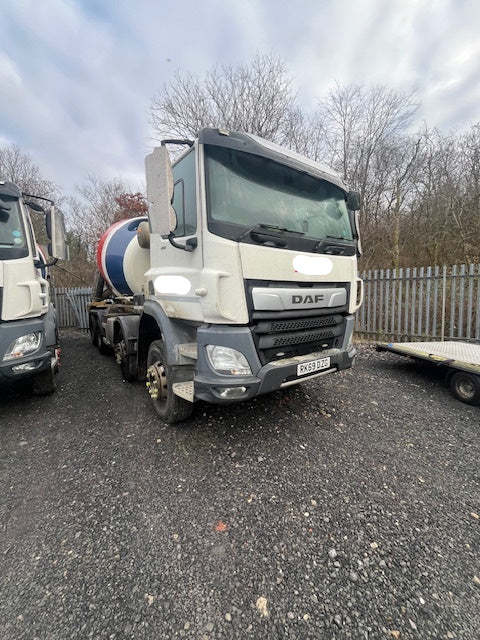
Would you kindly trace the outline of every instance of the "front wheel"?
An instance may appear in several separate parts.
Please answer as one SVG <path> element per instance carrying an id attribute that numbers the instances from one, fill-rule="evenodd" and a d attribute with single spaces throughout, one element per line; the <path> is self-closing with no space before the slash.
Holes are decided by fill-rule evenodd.
<path id="1" fill-rule="evenodd" d="M 170 424 L 182 421 L 186 419 L 191 415 L 193 408 L 193 403 L 187 401 L 175 395 L 172 388 L 172 367 L 167 363 L 166 350 L 163 340 L 157 340 L 152 342 L 149 348 L 147 360 L 147 367 L 146 384 L 155 410 L 161 419 Z"/>
<path id="2" fill-rule="evenodd" d="M 455 398 L 465 403 L 472 405 L 476 405 L 480 404 L 480 376 L 462 371 L 458 371 L 451 376 L 450 381 L 450 389 Z"/>

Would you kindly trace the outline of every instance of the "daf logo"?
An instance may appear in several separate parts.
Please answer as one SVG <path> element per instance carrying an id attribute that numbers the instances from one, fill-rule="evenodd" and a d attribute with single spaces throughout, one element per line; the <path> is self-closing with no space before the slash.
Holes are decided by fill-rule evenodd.
<path id="1" fill-rule="evenodd" d="M 313 295 L 308 295 L 304 296 L 300 295 L 292 295 L 292 304 L 311 304 L 320 302 L 324 300 L 324 294 L 317 294 Z"/>

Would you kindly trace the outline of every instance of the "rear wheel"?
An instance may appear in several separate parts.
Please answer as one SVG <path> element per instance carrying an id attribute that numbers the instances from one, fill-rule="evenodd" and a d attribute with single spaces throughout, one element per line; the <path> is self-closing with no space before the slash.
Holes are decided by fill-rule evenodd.
<path id="1" fill-rule="evenodd" d="M 108 348 L 103 341 L 102 337 L 102 333 L 99 319 L 95 317 L 96 318 L 90 318 L 90 327 L 91 341 L 94 346 L 98 349 L 101 354 L 105 354 L 108 353 Z"/>
<path id="2" fill-rule="evenodd" d="M 146 384 L 155 410 L 161 419 L 170 424 L 187 419 L 191 415 L 194 404 L 175 395 L 172 389 L 172 368 L 167 362 L 165 345 L 162 340 L 157 340 L 152 342 L 149 348 L 147 360 L 147 369 Z"/>
<path id="3" fill-rule="evenodd" d="M 90 339 L 93 346 L 96 346 L 96 321 L 94 318 L 90 317 L 89 319 L 89 323 Z"/>
<path id="4" fill-rule="evenodd" d="M 136 356 L 135 354 L 129 354 L 127 351 L 127 345 L 123 330 L 120 328 L 115 346 L 115 354 L 118 365 L 119 364 L 124 380 L 131 382 L 137 379 L 138 375 Z"/>
<path id="5" fill-rule="evenodd" d="M 466 372 L 458 371 L 451 376 L 450 381 L 450 389 L 455 398 L 467 404 L 476 405 L 480 404 L 480 376 Z"/>

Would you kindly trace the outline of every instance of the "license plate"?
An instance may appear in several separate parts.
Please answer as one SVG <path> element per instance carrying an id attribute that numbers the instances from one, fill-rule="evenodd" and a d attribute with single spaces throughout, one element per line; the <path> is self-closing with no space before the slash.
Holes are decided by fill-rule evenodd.
<path id="1" fill-rule="evenodd" d="M 330 357 L 327 357 L 319 359 L 297 365 L 297 376 L 302 376 L 315 373 L 316 372 L 330 367 Z"/>

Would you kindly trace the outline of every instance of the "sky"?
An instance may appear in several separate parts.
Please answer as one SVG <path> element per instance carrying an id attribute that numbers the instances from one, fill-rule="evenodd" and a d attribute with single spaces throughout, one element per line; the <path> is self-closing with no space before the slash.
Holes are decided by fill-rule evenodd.
<path id="1" fill-rule="evenodd" d="M 201 77 L 216 65 L 242 65 L 250 63 L 257 53 L 275 55 L 283 60 L 298 96 L 299 104 L 306 112 L 314 110 L 318 100 L 337 84 L 383 85 L 403 93 L 414 91 L 421 105 L 416 118 L 445 132 L 465 130 L 480 120 L 480 2 L 473 0 L 192 0 L 0 0 L 0 146 L 16 144 L 38 165 L 43 176 L 56 182 L 66 195 L 75 195 L 77 185 L 84 184 L 91 174 L 105 180 L 120 178 L 134 191 L 144 188 L 144 158 L 154 145 L 150 116 L 151 101 L 176 74 L 192 73 Z"/>

